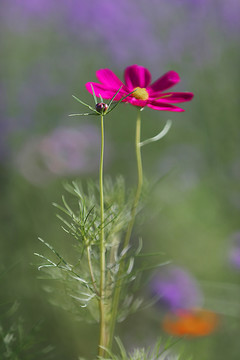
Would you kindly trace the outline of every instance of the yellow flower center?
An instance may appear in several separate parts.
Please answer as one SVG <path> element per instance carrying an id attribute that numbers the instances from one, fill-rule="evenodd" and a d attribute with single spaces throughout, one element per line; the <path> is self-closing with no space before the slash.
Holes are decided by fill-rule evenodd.
<path id="1" fill-rule="evenodd" d="M 146 89 L 147 88 L 143 88 L 138 87 L 134 88 L 134 93 L 133 91 L 132 96 L 136 98 L 136 99 L 143 100 L 147 100 L 149 97 L 149 95 Z"/>

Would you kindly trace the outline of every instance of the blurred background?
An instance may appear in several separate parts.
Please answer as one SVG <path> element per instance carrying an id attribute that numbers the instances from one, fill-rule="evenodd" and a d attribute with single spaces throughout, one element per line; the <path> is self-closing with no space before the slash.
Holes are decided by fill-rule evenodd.
<path id="1" fill-rule="evenodd" d="M 93 1 L 77 0 L 2 0 L 0 15 L 1 53 L 0 84 L 0 237 L 0 280 L 1 342 L 7 333 L 13 333 L 14 337 L 3 341 L 16 344 L 20 327 L 28 340 L 37 327 L 38 344 L 32 346 L 36 352 L 34 359 L 52 358 L 60 360 L 77 359 L 79 355 L 93 359 L 98 336 L 97 326 L 75 321 L 74 315 L 51 304 L 38 270 L 39 259 L 33 256 L 34 252 L 44 253 L 45 249 L 37 239 L 39 236 L 67 254 L 72 245 L 61 228 L 51 202 L 61 202 L 64 181 L 97 179 L 100 137 L 98 117 L 68 117 L 69 113 L 82 112 L 81 106 L 72 98 L 72 94 L 89 103 L 92 99 L 83 86 L 88 81 L 95 81 L 95 71 L 100 68 L 111 68 L 121 79 L 125 67 L 136 63 L 150 69 L 154 80 L 170 70 L 178 71 L 182 80 L 172 91 L 192 91 L 196 96 L 191 103 L 182 104 L 186 113 L 168 113 L 146 109 L 143 113 L 143 139 L 156 135 L 170 118 L 174 125 L 164 139 L 143 148 L 143 163 L 145 175 L 150 182 L 157 183 L 144 210 L 145 222 L 140 224 L 139 232 L 143 238 L 145 251 L 162 251 L 166 253 L 158 261 L 169 260 L 196 281 L 205 307 L 221 315 L 220 328 L 210 336 L 184 341 L 185 353 L 197 360 L 239 359 L 240 349 L 239 337 L 240 325 L 240 154 L 239 150 L 240 138 L 239 106 L 240 78 L 239 64 L 240 0 L 149 0 Z M 106 155 L 105 172 L 114 176 L 123 173 L 129 186 L 134 184 L 136 177 L 135 159 L 133 146 L 136 111 L 129 105 L 122 105 L 106 121 Z M 165 336 L 161 326 L 162 309 L 154 307 L 132 316 L 118 328 L 118 332 L 129 349 L 154 343 L 160 336 Z M 140 291 L 147 298 L 149 289 L 144 285 Z"/>

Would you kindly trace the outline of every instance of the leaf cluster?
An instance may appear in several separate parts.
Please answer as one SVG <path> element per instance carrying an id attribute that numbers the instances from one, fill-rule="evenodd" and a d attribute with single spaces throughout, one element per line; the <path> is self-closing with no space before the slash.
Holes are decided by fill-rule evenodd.
<path id="1" fill-rule="evenodd" d="M 19 305 L 16 301 L 4 314 L 1 314 L 0 329 L 0 355 L 1 360 L 24 360 L 51 359 L 53 354 L 52 353 L 53 347 L 49 345 L 44 345 L 42 341 L 39 337 L 40 332 L 41 324 L 39 323 L 27 330 L 24 321 L 21 317 L 16 317 L 17 312 Z"/>
<path id="2" fill-rule="evenodd" d="M 107 109 L 103 112 L 101 112 L 97 111 L 96 106 L 94 109 L 91 105 L 87 104 L 75 96 L 73 94 L 73 98 L 80 103 L 92 111 L 91 113 L 87 113 L 71 114 L 68 116 L 84 116 L 93 115 L 97 116 L 101 115 L 104 116 L 108 114 L 112 111 L 124 100 L 134 92 L 137 90 L 134 90 L 132 91 L 126 95 L 121 97 L 120 100 L 116 101 L 115 100 L 116 96 L 118 95 L 122 88 L 122 85 L 113 96 L 110 100 L 108 104 L 105 105 L 107 105 Z M 95 104 L 95 107 L 98 103 L 98 102 L 92 83 L 91 85 L 92 91 Z M 100 100 L 103 104 L 103 99 L 101 95 L 102 94 L 99 94 Z"/>
<path id="3" fill-rule="evenodd" d="M 44 261 L 38 267 L 44 274 L 43 278 L 49 282 L 43 288 L 49 293 L 51 301 L 54 305 L 59 305 L 64 309 L 73 313 L 76 318 L 90 322 L 99 322 L 98 306 L 100 277 L 99 265 L 100 261 L 100 235 L 102 227 L 104 227 L 106 246 L 106 287 L 105 292 L 106 300 L 109 304 L 108 309 L 109 316 L 111 316 L 112 307 L 111 300 L 120 280 L 122 289 L 117 321 L 121 322 L 130 314 L 142 307 L 150 306 L 136 295 L 140 287 L 140 275 L 145 270 L 151 270 L 163 264 L 153 260 L 153 255 L 159 257 L 159 254 L 142 254 L 142 241 L 135 245 L 131 245 L 125 248 L 122 245 L 127 228 L 130 221 L 134 191 L 127 192 L 123 177 L 118 177 L 114 182 L 109 178 L 105 178 L 104 189 L 104 202 L 105 216 L 103 224 L 101 221 L 99 199 L 99 185 L 90 180 L 84 187 L 80 182 L 65 183 L 66 196 L 62 196 L 62 205 L 54 204 L 58 211 L 57 216 L 62 223 L 62 227 L 72 241 L 74 253 L 74 260 L 69 260 L 69 254 L 62 254 L 43 239 L 39 238 L 51 254 L 50 256 L 34 253 Z M 119 276 L 119 269 L 123 262 L 125 270 Z M 143 205 L 140 201 L 137 212 L 141 210 Z M 142 195 L 146 197 L 147 190 L 145 188 Z M 79 307 L 87 310 L 79 312 Z M 138 266 L 134 266 L 137 259 Z"/>
<path id="4" fill-rule="evenodd" d="M 104 200 L 105 216 L 103 224 L 101 221 L 99 199 L 99 186 L 93 182 L 89 182 L 84 190 L 80 183 L 65 184 L 65 189 L 68 195 L 67 197 L 62 197 L 62 204 L 53 204 L 60 211 L 57 215 L 61 222 L 64 230 L 73 240 L 74 251 L 76 260 L 74 263 L 61 254 L 51 245 L 40 238 L 39 239 L 48 249 L 52 254 L 50 258 L 44 255 L 36 253 L 44 262 L 39 265 L 38 269 L 44 271 L 48 278 L 58 280 L 58 286 L 52 287 L 51 282 L 45 289 L 51 293 L 58 296 L 53 296 L 55 304 L 57 299 L 61 299 L 61 306 L 74 312 L 78 311 L 79 306 L 88 309 L 92 317 L 82 313 L 81 318 L 86 316 L 86 319 L 98 321 L 98 305 L 100 276 L 99 269 L 99 259 L 100 255 L 99 251 L 100 233 L 103 226 L 104 228 L 106 244 L 107 272 L 108 279 L 107 286 L 107 293 L 110 299 L 115 283 L 120 263 L 129 251 L 129 249 L 120 249 L 121 239 L 126 229 L 131 216 L 132 195 L 126 193 L 125 184 L 123 178 L 119 176 L 114 183 L 110 178 L 106 179 L 104 186 L 105 199 Z M 127 270 L 125 276 L 126 279 L 131 280 L 131 273 L 133 266 L 133 257 L 129 255 L 127 259 Z"/>
<path id="5" fill-rule="evenodd" d="M 132 351 L 134 352 L 127 352 L 124 346 L 119 338 L 115 338 L 119 349 L 119 355 L 114 354 L 113 352 L 106 349 L 107 355 L 108 357 L 104 360 L 181 360 L 183 352 L 184 351 L 180 350 L 180 355 L 172 351 L 172 347 L 182 339 L 175 340 L 171 339 L 171 338 L 167 340 L 165 344 L 163 343 L 162 339 L 158 340 L 155 345 L 147 348 L 148 349 L 142 348 L 137 348 Z M 100 360 L 103 360 L 103 358 L 99 357 Z"/>

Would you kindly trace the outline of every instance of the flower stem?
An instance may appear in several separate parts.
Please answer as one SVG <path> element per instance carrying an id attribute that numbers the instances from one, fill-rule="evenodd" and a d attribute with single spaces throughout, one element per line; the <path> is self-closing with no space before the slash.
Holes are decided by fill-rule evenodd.
<path id="1" fill-rule="evenodd" d="M 131 211 L 131 219 L 129 223 L 124 242 L 123 248 L 125 248 L 128 246 L 130 239 L 134 223 L 136 215 L 136 211 L 137 207 L 140 197 L 142 188 L 143 180 L 142 157 L 141 159 L 141 123 L 140 110 L 138 110 L 138 113 L 136 125 L 136 130 L 135 147 L 137 164 L 138 178 L 138 184 L 133 204 Z"/>
<path id="2" fill-rule="evenodd" d="M 123 249 L 127 248 L 131 237 L 133 226 L 135 221 L 136 213 L 137 206 L 140 198 L 142 188 L 143 180 L 142 158 L 141 155 L 141 123 L 140 110 L 138 110 L 138 114 L 136 124 L 135 148 L 137 164 L 138 179 L 138 183 L 133 203 L 131 211 L 131 218 L 129 222 L 124 241 L 123 245 Z M 112 309 L 112 315 L 109 334 L 110 332 L 109 339 L 108 348 L 111 349 L 112 345 L 113 337 L 117 320 L 117 316 L 122 285 L 123 281 L 123 275 L 125 267 L 124 256 L 121 261 L 118 273 L 118 279 L 116 282 L 113 300 Z"/>
<path id="3" fill-rule="evenodd" d="M 86 249 L 87 251 L 87 255 L 88 265 L 89 269 L 92 282 L 93 287 L 97 296 L 100 296 L 99 292 L 96 285 L 96 281 L 94 275 L 92 264 L 91 257 L 91 249 L 89 245 L 88 245 Z"/>
<path id="4" fill-rule="evenodd" d="M 101 347 L 106 347 L 107 343 L 106 315 L 105 302 L 105 249 L 104 226 L 104 202 L 103 179 L 103 172 L 104 150 L 104 118 L 101 114 L 101 152 L 100 157 L 99 180 L 100 204 L 101 229 L 100 234 L 100 291 L 99 289 L 100 296 L 99 300 L 100 322 L 100 327 L 99 350 L 99 356 L 104 356 L 105 350 Z"/>

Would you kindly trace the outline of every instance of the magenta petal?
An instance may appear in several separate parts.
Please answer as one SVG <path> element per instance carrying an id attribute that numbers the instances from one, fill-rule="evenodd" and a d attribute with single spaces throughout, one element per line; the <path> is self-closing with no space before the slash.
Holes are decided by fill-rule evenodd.
<path id="1" fill-rule="evenodd" d="M 173 86 L 179 82 L 180 81 L 180 77 L 179 76 L 176 72 L 172 71 L 169 71 L 153 83 L 148 89 L 151 92 L 149 93 L 159 92 L 167 89 Z"/>
<path id="2" fill-rule="evenodd" d="M 151 74 L 148 69 L 144 68 L 143 66 L 133 65 L 131 66 L 130 66 L 125 69 L 124 76 L 125 82 L 130 91 L 137 87 L 145 88 L 150 84 L 151 80 Z"/>
<path id="3" fill-rule="evenodd" d="M 147 101 L 145 100 L 143 100 L 137 99 L 133 97 L 128 97 L 130 98 L 125 98 L 127 99 L 123 101 L 126 101 L 132 104 L 133 106 L 144 107 L 147 105 Z"/>
<path id="4" fill-rule="evenodd" d="M 152 96 L 155 100 L 159 99 L 162 102 L 173 103 L 177 103 L 186 102 L 192 100 L 194 94 L 190 92 L 176 92 L 170 93 L 170 92 L 168 93 L 161 93 L 157 94 L 157 93 L 152 94 Z M 159 94 L 159 98 L 158 96 Z"/>
<path id="5" fill-rule="evenodd" d="M 111 88 L 117 90 L 122 86 L 124 85 L 120 79 L 109 69 L 101 69 L 96 72 L 96 76 L 99 81 L 103 84 L 109 88 Z"/>
<path id="6" fill-rule="evenodd" d="M 148 102 L 147 106 L 155 110 L 163 111 L 180 112 L 184 112 L 185 110 L 170 104 L 169 104 L 155 100 Z"/>
<path id="7" fill-rule="evenodd" d="M 92 82 L 89 82 L 85 84 L 87 90 L 92 94 L 93 94 L 92 87 L 93 87 L 95 94 L 98 97 L 102 96 L 102 98 L 106 99 L 110 99 L 115 95 L 117 91 L 114 89 L 108 89 L 105 85 Z M 120 91 L 117 95 L 114 100 L 120 100 L 122 96 L 127 95 L 124 91 Z"/>

